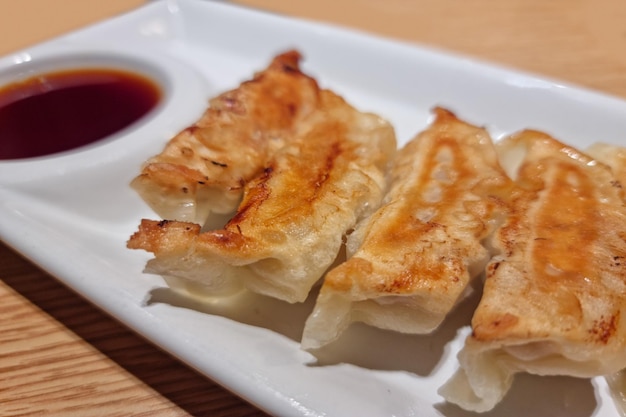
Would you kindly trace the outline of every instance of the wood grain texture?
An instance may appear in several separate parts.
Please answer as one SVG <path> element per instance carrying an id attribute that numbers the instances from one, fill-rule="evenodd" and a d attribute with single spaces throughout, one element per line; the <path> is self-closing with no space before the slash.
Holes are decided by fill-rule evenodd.
<path id="1" fill-rule="evenodd" d="M 16 1 L 0 0 L 0 52 L 0 56 L 11 52 L 85 26 L 129 11 L 144 4 L 147 0 L 116 0 L 96 1 L 74 0 L 22 0 Z"/>
<path id="2" fill-rule="evenodd" d="M 0 371 L 0 416 L 130 416 L 251 416 L 264 414 L 254 408 L 137 335 L 16 254 L 4 244 L 0 244 Z"/>
<path id="3" fill-rule="evenodd" d="M 254 416 L 264 414 L 152 345 L 81 298 L 4 245 L 0 244 L 0 416 Z M 297 2 L 286 0 L 238 0 L 241 4 L 285 14 L 345 25 L 386 36 L 427 45 L 570 82 L 626 98 L 626 2 L 619 0 L 510 0 L 503 2 L 480 0 L 465 2 L 454 0 L 320 0 L 313 2 Z M 31 0 L 1 1 L 0 26 L 0 55 L 27 45 L 129 10 L 144 2 L 139 0 L 108 0 L 104 2 L 77 0 Z"/>

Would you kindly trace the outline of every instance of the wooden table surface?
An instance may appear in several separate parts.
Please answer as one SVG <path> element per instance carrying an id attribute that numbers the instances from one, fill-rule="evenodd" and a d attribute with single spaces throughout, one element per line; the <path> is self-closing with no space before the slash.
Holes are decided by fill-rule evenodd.
<path id="1" fill-rule="evenodd" d="M 185 416 L 254 416 L 262 413 L 143 339 L 90 304 L 0 242 L 0 416 Z M 626 3 L 622 0 L 511 0 L 507 1 L 409 0 L 319 0 L 312 2 L 281 0 L 239 0 L 240 4 L 296 16 L 337 23 L 384 35 L 429 45 L 570 82 L 626 98 Z M 0 55 L 132 9 L 145 2 L 138 0 L 86 1 L 82 0 L 0 0 Z"/>

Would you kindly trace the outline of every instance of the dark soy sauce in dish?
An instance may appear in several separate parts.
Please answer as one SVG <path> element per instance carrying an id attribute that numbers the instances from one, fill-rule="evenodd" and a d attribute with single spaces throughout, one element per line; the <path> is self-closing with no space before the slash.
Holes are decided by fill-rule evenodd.
<path id="1" fill-rule="evenodd" d="M 0 160 L 20 159 L 48 155 L 73 149 L 101 140 L 127 127 L 141 118 L 157 105 L 161 97 L 161 90 L 154 82 L 143 76 L 124 70 L 110 69 L 86 68 L 40 74 L 28 79 L 10 84 L 0 88 Z"/>

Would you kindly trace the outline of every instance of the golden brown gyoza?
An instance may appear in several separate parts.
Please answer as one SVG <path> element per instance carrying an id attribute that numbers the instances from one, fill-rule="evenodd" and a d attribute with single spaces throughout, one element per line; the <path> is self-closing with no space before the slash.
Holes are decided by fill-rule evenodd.
<path id="1" fill-rule="evenodd" d="M 148 262 L 147 271 L 163 275 L 173 288 L 210 296 L 231 294 L 244 288 L 290 302 L 304 301 L 312 287 L 337 257 L 344 234 L 379 205 L 385 186 L 385 172 L 396 149 L 395 134 L 390 124 L 377 116 L 358 112 L 331 91 L 320 91 L 320 103 L 314 114 L 299 123 L 297 132 L 268 164 L 262 174 L 246 185 L 243 200 L 236 214 L 223 229 L 201 233 L 199 225 L 183 222 L 144 220 L 127 245 L 131 248 L 144 249 L 153 253 L 156 257 Z"/>
<path id="2" fill-rule="evenodd" d="M 510 196 L 510 213 L 505 223 L 495 232 L 492 245 L 498 253 L 488 265 L 483 295 L 472 319 L 472 332 L 458 356 L 461 368 L 439 391 L 446 399 L 466 409 L 480 412 L 490 410 L 501 400 L 511 385 L 515 373 L 522 372 L 543 375 L 563 375 L 586 377 L 609 374 L 626 367 L 626 208 L 624 204 L 624 191 L 609 167 L 539 131 L 524 131 L 497 145 L 505 155 L 522 151 L 524 156 L 517 172 L 517 188 Z"/>
<path id="3" fill-rule="evenodd" d="M 161 153 L 149 159 L 131 185 L 157 214 L 164 219 L 189 221 L 203 224 L 210 213 L 231 214 L 240 202 L 244 184 L 262 172 L 277 149 L 281 148 L 293 133 L 297 124 L 312 113 L 319 105 L 319 89 L 315 80 L 301 72 L 299 68 L 300 56 L 295 50 L 276 56 L 266 70 L 257 74 L 252 80 L 242 83 L 238 88 L 220 95 L 210 101 L 210 106 L 198 121 L 172 138 Z"/>
<path id="4" fill-rule="evenodd" d="M 595 159 L 609 166 L 612 170 L 615 177 L 619 182 L 621 187 L 626 187 L 626 148 L 611 144 L 598 142 L 589 147 L 586 152 Z M 626 369 L 623 369 L 618 372 L 605 376 L 617 408 L 619 409 L 622 416 L 626 416 Z"/>
<path id="5" fill-rule="evenodd" d="M 449 111 L 437 108 L 435 122 L 399 151 L 391 172 L 391 187 L 380 209 L 360 224 L 347 243 L 348 260 L 332 270 L 326 275 L 313 312 L 307 320 L 302 341 L 303 349 L 316 349 L 336 339 L 351 322 L 360 321 L 378 327 L 408 333 L 426 333 L 435 329 L 452 309 L 466 290 L 471 279 L 482 271 L 489 258 L 489 251 L 480 244 L 495 227 L 501 195 L 511 182 L 499 165 L 491 139 L 485 130 L 460 121 Z"/>
<path id="6" fill-rule="evenodd" d="M 620 182 L 623 187 L 626 187 L 626 148 L 611 144 L 598 142 L 594 144 L 586 150 L 587 154 L 610 167 L 613 171 L 615 178 Z"/>

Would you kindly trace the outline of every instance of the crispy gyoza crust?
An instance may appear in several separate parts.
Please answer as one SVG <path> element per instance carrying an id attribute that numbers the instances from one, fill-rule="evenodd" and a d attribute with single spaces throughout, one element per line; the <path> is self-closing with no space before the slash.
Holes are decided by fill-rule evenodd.
<path id="1" fill-rule="evenodd" d="M 461 369 L 440 391 L 448 400 L 470 410 L 487 411 L 497 404 L 508 390 L 517 371 L 543 375 L 563 375 L 589 377 L 611 373 L 626 367 L 626 293 L 626 213 L 623 190 L 610 168 L 575 149 L 563 144 L 547 135 L 536 131 L 524 131 L 498 145 L 506 154 L 524 149 L 525 155 L 517 174 L 518 189 L 511 194 L 511 212 L 506 221 L 495 233 L 492 245 L 499 252 L 488 265 L 483 295 L 472 319 L 472 333 L 459 355 Z"/>
<path id="2" fill-rule="evenodd" d="M 620 183 L 622 187 L 626 187 L 626 148 L 619 146 L 600 142 L 594 144 L 586 150 L 586 153 L 601 162 L 609 166 L 613 171 L 615 177 Z"/>
<path id="3" fill-rule="evenodd" d="M 319 89 L 316 81 L 299 70 L 300 55 L 295 50 L 274 57 L 269 67 L 238 87 L 211 100 L 209 107 L 198 121 L 172 138 L 161 153 L 151 158 L 145 163 L 139 176 L 130 184 L 161 218 L 190 221 L 203 224 L 210 213 L 232 213 L 240 201 L 245 183 L 260 173 L 276 151 L 284 146 L 286 139 L 293 136 L 295 126 L 319 106 Z"/>
<path id="4" fill-rule="evenodd" d="M 164 276 L 173 287 L 193 285 L 196 293 L 204 286 L 203 293 L 216 296 L 231 293 L 242 287 L 290 302 L 304 301 L 312 287 L 339 254 L 343 237 L 356 223 L 380 204 L 385 186 L 385 171 L 396 150 L 395 134 L 391 125 L 377 116 L 358 112 L 339 97 L 328 91 L 322 91 L 320 109 L 299 126 L 300 130 L 277 154 L 261 175 L 247 185 L 243 200 L 236 214 L 223 229 L 201 233 L 199 227 L 188 223 L 143 221 L 138 232 L 130 238 L 128 247 L 146 249 L 156 255 L 148 264 L 147 270 Z"/>
<path id="5" fill-rule="evenodd" d="M 369 218 L 362 222 L 348 240 L 348 255 L 355 254 L 326 275 L 314 310 L 306 323 L 302 343 L 304 349 L 315 349 L 335 339 L 353 321 L 361 321 L 377 327 L 408 333 L 428 333 L 439 325 L 465 291 L 471 279 L 482 271 L 489 258 L 489 251 L 480 244 L 494 229 L 496 220 L 500 215 L 500 194 L 510 187 L 511 182 L 499 165 L 493 143 L 485 130 L 460 121 L 450 112 L 438 107 L 434 123 L 400 150 L 392 168 L 391 187 L 381 208 Z"/>

